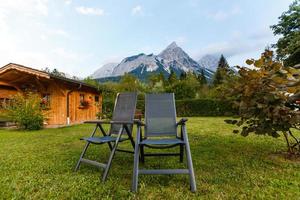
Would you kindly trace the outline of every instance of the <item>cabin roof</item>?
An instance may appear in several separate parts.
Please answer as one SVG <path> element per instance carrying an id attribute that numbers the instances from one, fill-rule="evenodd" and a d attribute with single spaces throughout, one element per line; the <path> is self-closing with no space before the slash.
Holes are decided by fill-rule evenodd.
<path id="1" fill-rule="evenodd" d="M 54 79 L 64 81 L 75 85 L 79 85 L 87 87 L 94 90 L 98 90 L 98 88 L 92 85 L 85 83 L 81 81 L 68 78 L 59 76 L 56 76 L 50 73 L 40 70 L 35 69 L 22 65 L 14 63 L 10 63 L 0 68 L 0 75 L 8 71 L 12 70 L 16 70 L 24 73 L 41 77 L 48 79 Z"/>

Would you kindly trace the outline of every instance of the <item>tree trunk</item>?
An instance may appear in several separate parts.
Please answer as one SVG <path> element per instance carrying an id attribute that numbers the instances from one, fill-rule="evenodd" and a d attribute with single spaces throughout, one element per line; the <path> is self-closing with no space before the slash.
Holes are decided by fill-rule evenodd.
<path id="1" fill-rule="evenodd" d="M 288 137 L 288 135 L 286 131 L 283 131 L 283 134 L 285 138 L 287 144 L 288 152 L 291 153 L 292 153 L 292 151 Z"/>

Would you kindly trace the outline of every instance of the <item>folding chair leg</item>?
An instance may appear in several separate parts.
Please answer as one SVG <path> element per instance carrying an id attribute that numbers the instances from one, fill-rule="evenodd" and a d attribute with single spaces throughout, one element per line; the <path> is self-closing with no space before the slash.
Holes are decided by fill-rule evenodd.
<path id="1" fill-rule="evenodd" d="M 111 166 L 112 160 L 115 154 L 115 152 L 117 148 L 118 144 L 122 134 L 123 128 L 121 128 L 119 132 L 116 140 L 112 150 L 111 149 L 111 153 L 107 164 L 103 175 L 102 177 L 102 181 L 105 182 L 106 179 Z"/>
<path id="2" fill-rule="evenodd" d="M 139 168 L 139 164 L 140 144 L 139 144 L 141 140 L 141 129 L 142 128 L 138 127 L 136 135 L 136 140 L 134 152 L 134 161 L 133 174 L 132 185 L 132 189 L 131 187 L 132 192 L 136 192 L 138 188 L 138 178 Z"/>
<path id="3" fill-rule="evenodd" d="M 144 163 L 145 163 L 144 149 L 144 145 L 142 145 L 140 146 L 141 154 L 141 162 Z"/>
<path id="4" fill-rule="evenodd" d="M 140 146 L 137 141 L 135 146 L 134 161 L 134 167 L 133 172 L 132 187 L 132 192 L 136 192 L 138 188 L 138 176 L 139 160 L 139 150 Z"/>
<path id="5" fill-rule="evenodd" d="M 79 168 L 81 163 L 81 161 L 85 154 L 90 144 L 90 142 L 87 142 L 84 148 L 78 161 L 74 171 L 76 172 Z"/>
<path id="6" fill-rule="evenodd" d="M 180 162 L 182 163 L 183 162 L 184 150 L 184 145 L 180 144 Z"/>
<path id="7" fill-rule="evenodd" d="M 186 149 L 187 163 L 189 171 L 190 187 L 190 188 L 192 192 L 196 192 L 196 185 L 194 172 L 192 160 L 190 148 L 187 133 L 186 135 L 186 131 L 185 130 L 184 137 L 185 145 Z"/>

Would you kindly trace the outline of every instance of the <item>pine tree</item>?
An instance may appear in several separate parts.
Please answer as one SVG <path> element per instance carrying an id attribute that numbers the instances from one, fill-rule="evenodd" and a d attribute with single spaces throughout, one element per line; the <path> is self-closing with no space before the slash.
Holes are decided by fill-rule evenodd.
<path id="1" fill-rule="evenodd" d="M 187 75 L 187 74 L 184 70 L 180 75 L 180 80 L 182 80 L 186 79 Z"/>
<path id="2" fill-rule="evenodd" d="M 223 83 L 224 80 L 232 74 L 233 74 L 233 72 L 230 68 L 227 61 L 223 55 L 224 54 L 222 54 L 218 63 L 218 65 L 217 69 L 213 78 L 213 85 L 216 86 L 222 83 Z"/>
<path id="3" fill-rule="evenodd" d="M 222 54 L 218 63 L 218 68 L 229 70 L 230 68 L 227 61 L 223 55 L 224 54 Z"/>
<path id="4" fill-rule="evenodd" d="M 204 69 L 203 71 L 202 69 L 201 74 L 198 75 L 197 78 L 201 86 L 202 85 L 206 85 L 207 84 L 207 80 L 204 73 Z"/>
<path id="5" fill-rule="evenodd" d="M 217 69 L 213 77 L 213 85 L 216 86 L 221 84 L 223 80 L 223 75 L 222 77 L 221 71 L 222 69 L 217 68 Z"/>
<path id="6" fill-rule="evenodd" d="M 168 78 L 168 81 L 169 85 L 172 85 L 177 82 L 178 78 L 177 80 L 177 76 L 173 70 L 172 69 Z"/>

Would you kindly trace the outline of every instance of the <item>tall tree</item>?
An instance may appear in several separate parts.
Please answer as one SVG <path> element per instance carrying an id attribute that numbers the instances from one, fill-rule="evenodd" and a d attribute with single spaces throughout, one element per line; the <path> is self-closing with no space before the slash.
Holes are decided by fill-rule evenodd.
<path id="1" fill-rule="evenodd" d="M 222 54 L 218 63 L 218 66 L 215 74 L 213 78 L 213 85 L 216 86 L 222 83 L 223 83 L 223 81 L 233 73 L 229 66 L 227 61 L 223 54 Z"/>
<path id="2" fill-rule="evenodd" d="M 204 70 L 201 70 L 201 74 L 198 75 L 197 78 L 201 86 L 206 85 L 207 84 L 207 80 L 204 73 Z"/>
<path id="3" fill-rule="evenodd" d="M 177 76 L 173 70 L 172 69 L 168 78 L 168 84 L 171 85 L 175 84 L 178 80 Z"/>
<path id="4" fill-rule="evenodd" d="M 126 73 L 122 76 L 122 77 L 120 81 L 120 85 L 119 86 L 121 91 L 140 91 L 141 89 L 140 81 L 133 75 Z"/>
<path id="5" fill-rule="evenodd" d="M 295 0 L 289 7 L 288 11 L 282 13 L 282 14 L 279 18 L 279 23 L 270 27 L 273 31 L 274 35 L 279 35 L 283 36 L 272 46 L 276 47 L 277 59 L 278 59 L 285 62 L 283 63 L 288 66 L 293 66 L 300 63 L 300 0 Z"/>
<path id="6" fill-rule="evenodd" d="M 222 54 L 218 63 L 218 68 L 225 69 L 229 69 L 229 66 L 227 61 L 223 54 Z"/>
<path id="7" fill-rule="evenodd" d="M 180 75 L 180 80 L 182 80 L 186 79 L 187 75 L 187 74 L 184 70 Z"/>

